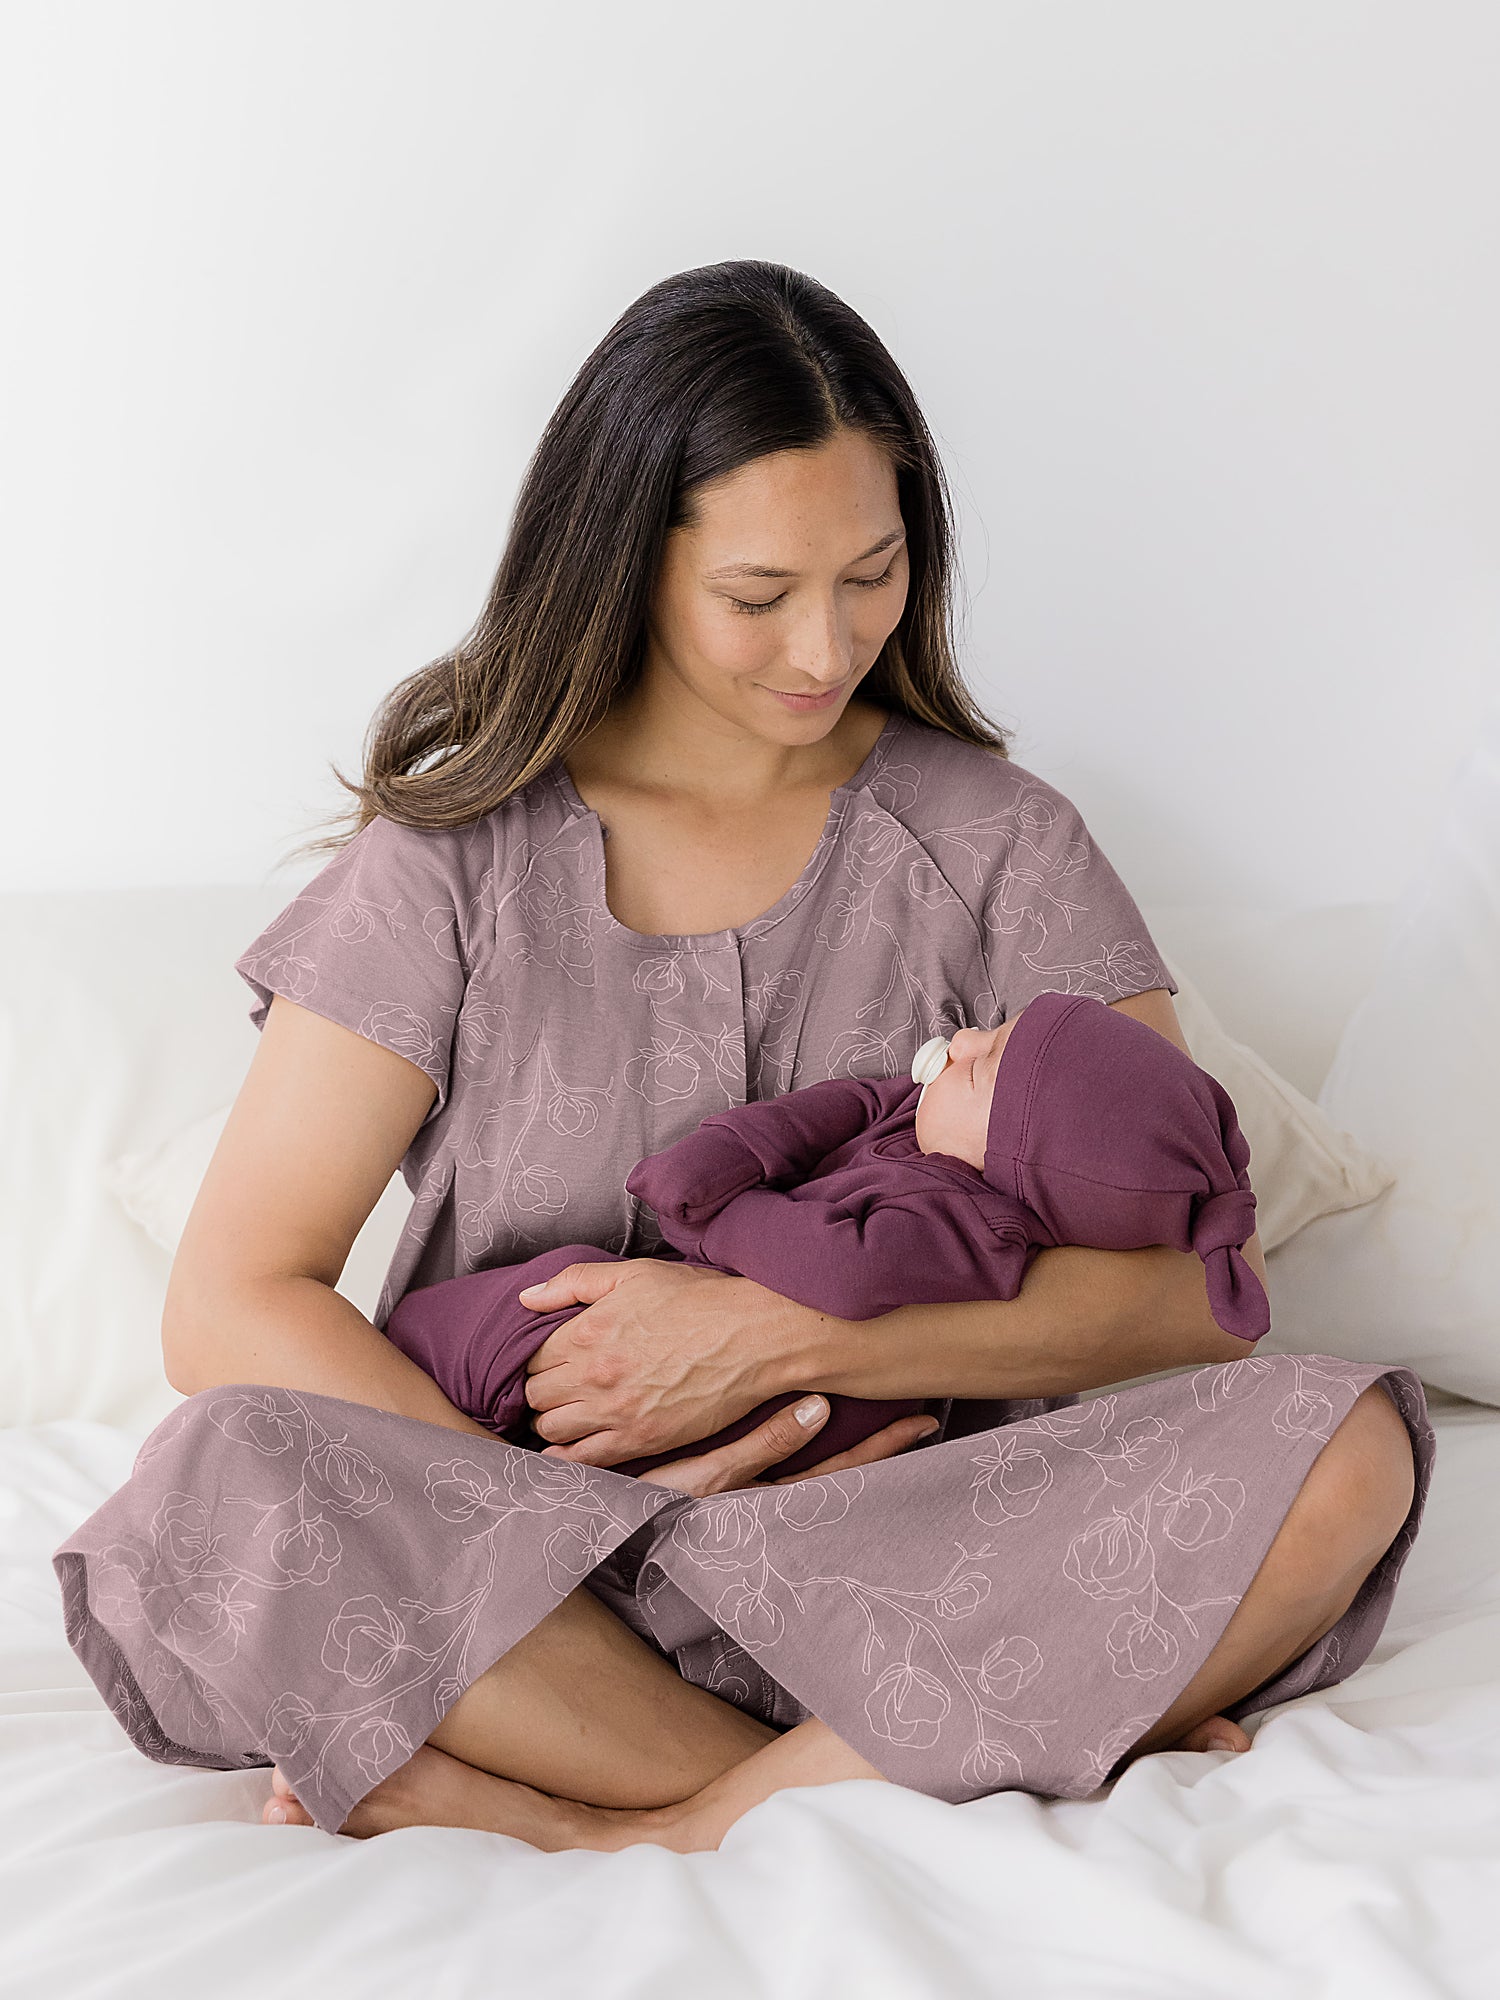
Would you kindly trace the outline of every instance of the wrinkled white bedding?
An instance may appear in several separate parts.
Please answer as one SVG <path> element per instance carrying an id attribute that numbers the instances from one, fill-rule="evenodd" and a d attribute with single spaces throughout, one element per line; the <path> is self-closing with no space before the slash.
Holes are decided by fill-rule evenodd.
<path id="1" fill-rule="evenodd" d="M 363 1841 L 259 1823 L 269 1771 L 219 1773 L 151 1764 L 126 1739 L 66 1643 L 50 1550 L 125 1478 L 144 1432 L 73 1420 L 0 1430 L 4 1576 L 0 1658 L 0 1995 L 172 2000 L 179 1996 L 495 1995 L 810 2000 L 860 1996 L 1119 1996 L 1121 2000 L 1376 2000 L 1500 1994 L 1500 1411 L 1431 1394 L 1439 1457 L 1426 1518 L 1374 1656 L 1345 1683 L 1249 1719 L 1255 1745 L 1244 1755 L 1171 1753 L 1140 1760 L 1097 1798 L 1075 1804 L 1004 1792 L 956 1808 L 891 1785 L 861 1781 L 779 1794 L 740 1820 L 717 1853 L 681 1857 L 647 1845 L 618 1854 L 543 1854 L 506 1835 L 414 1828 Z"/>

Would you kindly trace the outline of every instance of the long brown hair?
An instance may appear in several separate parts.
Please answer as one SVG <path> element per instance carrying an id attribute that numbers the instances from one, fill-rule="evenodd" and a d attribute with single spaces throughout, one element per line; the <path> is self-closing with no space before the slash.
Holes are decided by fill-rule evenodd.
<path id="1" fill-rule="evenodd" d="M 814 279 L 783 265 L 751 258 L 696 267 L 661 280 L 630 305 L 580 367 L 547 425 L 523 475 L 503 554 L 478 621 L 452 651 L 409 675 L 383 700 L 366 733 L 361 782 L 333 774 L 356 801 L 347 830 L 305 843 L 298 853 L 340 847 L 376 815 L 418 828 L 472 824 L 533 779 L 592 729 L 642 671 L 651 596 L 668 533 L 694 521 L 694 490 L 765 454 L 818 446 L 842 426 L 864 432 L 885 450 L 895 470 L 911 578 L 901 619 L 859 688 L 860 696 L 1007 756 L 1009 732 L 984 717 L 958 673 L 951 622 L 955 540 L 952 500 L 937 450 L 910 386 L 879 337 L 861 316 Z"/>

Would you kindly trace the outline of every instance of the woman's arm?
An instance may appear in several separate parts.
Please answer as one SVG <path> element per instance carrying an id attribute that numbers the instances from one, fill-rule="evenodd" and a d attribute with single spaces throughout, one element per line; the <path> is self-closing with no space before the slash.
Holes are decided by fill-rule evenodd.
<path id="1" fill-rule="evenodd" d="M 1240 1359 L 1254 1346 L 1223 1332 L 1210 1313 L 1201 1258 L 1163 1246 L 1122 1252 L 1062 1246 L 1037 1252 L 1016 1299 L 900 1307 L 881 1317 L 852 1322 L 802 1305 L 744 1278 L 652 1258 L 571 1265 L 554 1274 L 527 1303 L 550 1309 L 576 1302 L 582 1309 L 551 1333 L 528 1362 L 527 1399 L 546 1450 L 582 1462 L 606 1466 L 701 1439 L 773 1396 L 800 1389 L 897 1399 L 913 1397 L 1020 1398 L 1094 1388 L 1179 1365 Z M 1263 1268 L 1253 1237 L 1245 1251 L 1257 1271 Z"/>
<path id="2" fill-rule="evenodd" d="M 1015 1300 L 901 1307 L 875 1321 L 853 1322 L 813 1315 L 784 1300 L 767 1358 L 768 1394 L 796 1387 L 882 1398 L 917 1395 L 1017 1398 L 1085 1390 L 1183 1364 L 1229 1362 L 1253 1351 L 1253 1344 L 1226 1333 L 1212 1317 L 1201 1258 L 1163 1245 L 1123 1252 L 1061 1245 L 1036 1254 Z M 1191 1057 L 1168 991 L 1156 988 L 1110 1003 L 1154 1028 Z M 1265 1285 L 1267 1272 L 1257 1236 L 1250 1237 L 1242 1252 Z"/>
<path id="3" fill-rule="evenodd" d="M 355 1238 L 437 1095 L 433 1080 L 409 1060 L 279 995 L 272 999 L 255 1053 L 187 1222 L 170 1274 L 161 1330 L 167 1379 L 186 1396 L 228 1382 L 260 1383 L 337 1397 L 484 1437 L 493 1435 L 450 1403 L 437 1384 L 335 1289 Z"/>
<path id="4" fill-rule="evenodd" d="M 949 1395 L 966 1398 L 1021 1398 L 1090 1389 L 1179 1365 L 1231 1361 L 1254 1351 L 1254 1344 L 1225 1333 L 1209 1311 L 1202 1260 L 1197 1255 L 1161 1246 L 1122 1252 L 1062 1245 L 1036 1254 L 1015 1300 L 901 1307 L 876 1319 L 846 1322 L 780 1300 L 761 1350 L 766 1395 L 801 1388 L 879 1398 Z M 1265 1268 L 1254 1237 L 1244 1253 L 1259 1274 Z"/>

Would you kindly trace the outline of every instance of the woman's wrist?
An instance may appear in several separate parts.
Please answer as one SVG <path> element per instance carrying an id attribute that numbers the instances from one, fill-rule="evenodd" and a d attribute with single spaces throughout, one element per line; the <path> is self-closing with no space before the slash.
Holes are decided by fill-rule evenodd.
<path id="1" fill-rule="evenodd" d="M 1073 1393 L 1173 1367 L 1236 1359 L 1254 1347 L 1219 1330 L 1208 1309 L 1201 1259 L 1166 1248 L 1121 1252 L 1064 1246 L 1038 1253 L 1016 1299 L 904 1306 L 869 1321 L 846 1321 L 756 1288 L 768 1311 L 760 1374 L 767 1395 L 800 1388 L 877 1399 L 942 1396 L 985 1399 Z"/>
<path id="2" fill-rule="evenodd" d="M 816 1377 L 841 1373 L 847 1366 L 856 1324 L 775 1293 L 749 1279 L 740 1281 L 750 1288 L 753 1300 L 751 1311 L 757 1335 L 754 1375 L 761 1400 L 799 1389 L 821 1389 L 825 1386 Z"/>

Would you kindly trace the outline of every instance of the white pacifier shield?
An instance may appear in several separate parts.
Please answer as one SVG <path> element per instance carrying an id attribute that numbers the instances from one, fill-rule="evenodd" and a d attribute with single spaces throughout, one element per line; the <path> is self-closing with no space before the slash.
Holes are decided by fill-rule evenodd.
<path id="1" fill-rule="evenodd" d="M 911 1072 L 912 1079 L 925 1087 L 940 1075 L 948 1060 L 948 1050 L 951 1038 L 939 1035 L 930 1039 L 921 1046 L 913 1060 Z"/>

